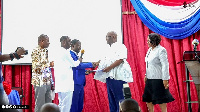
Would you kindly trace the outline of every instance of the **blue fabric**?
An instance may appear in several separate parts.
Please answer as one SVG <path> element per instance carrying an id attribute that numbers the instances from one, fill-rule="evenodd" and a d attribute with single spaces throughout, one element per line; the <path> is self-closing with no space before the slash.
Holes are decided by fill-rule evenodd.
<path id="1" fill-rule="evenodd" d="M 147 27 L 156 33 L 157 33 L 166 37 L 166 38 L 173 39 L 183 39 L 193 34 L 199 30 L 200 28 L 200 10 L 199 10 L 192 16 L 186 20 L 175 23 L 167 22 L 161 20 L 154 15 L 144 6 L 140 0 L 131 0 L 131 2 L 135 10 L 142 21 Z"/>
<path id="2" fill-rule="evenodd" d="M 75 84 L 74 89 L 72 101 L 72 105 L 71 106 L 70 112 L 82 112 L 83 107 L 84 95 L 84 86 L 83 85 L 79 85 Z"/>
<path id="3" fill-rule="evenodd" d="M 109 103 L 110 112 L 119 112 L 119 104 L 120 100 L 124 99 L 123 92 L 123 84 L 126 82 L 119 80 L 118 80 L 107 78 L 106 81 L 108 95 Z"/>
<path id="4" fill-rule="evenodd" d="M 8 96 L 10 106 L 11 105 L 20 105 L 20 97 L 18 91 L 14 90 L 13 89 L 9 95 Z"/>
<path id="5" fill-rule="evenodd" d="M 85 78 L 85 74 L 86 70 L 84 69 L 89 68 L 93 68 L 93 66 L 91 62 L 87 62 L 89 63 L 80 63 L 79 66 L 75 67 L 72 68 L 73 72 L 74 85 L 74 89 L 73 94 L 72 103 L 70 112 L 81 112 L 83 108 L 83 102 L 84 94 Z M 77 61 L 79 57 L 78 57 L 76 53 L 72 51 L 70 51 L 71 56 L 75 62 L 76 61 Z"/>
<path id="6" fill-rule="evenodd" d="M 87 62 L 89 63 L 80 63 L 79 66 L 71 68 L 73 69 L 73 74 L 74 84 L 85 85 L 85 74 L 86 70 L 84 69 L 89 68 L 93 68 L 93 66 L 91 62 Z M 72 51 L 70 51 L 70 53 L 74 61 L 77 61 L 78 59 L 78 58 L 77 54 Z"/>

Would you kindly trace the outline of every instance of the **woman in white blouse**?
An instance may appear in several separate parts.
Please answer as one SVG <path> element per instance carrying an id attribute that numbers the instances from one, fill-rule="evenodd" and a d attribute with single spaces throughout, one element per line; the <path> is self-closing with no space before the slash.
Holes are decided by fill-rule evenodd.
<path id="1" fill-rule="evenodd" d="M 161 108 L 162 112 L 167 112 L 167 108 L 166 103 L 174 101 L 174 99 L 169 91 L 169 87 L 168 80 L 170 79 L 169 72 L 169 65 L 167 56 L 167 52 L 165 48 L 160 45 L 161 38 L 160 35 L 159 35 L 155 33 L 150 33 L 152 34 L 149 34 L 147 39 L 147 43 L 149 47 L 145 58 L 146 66 L 146 75 L 144 81 L 145 79 L 145 87 L 143 97 L 143 101 L 146 102 L 149 110 L 149 112 L 154 112 L 154 106 L 155 104 L 159 104 L 160 108 Z"/>

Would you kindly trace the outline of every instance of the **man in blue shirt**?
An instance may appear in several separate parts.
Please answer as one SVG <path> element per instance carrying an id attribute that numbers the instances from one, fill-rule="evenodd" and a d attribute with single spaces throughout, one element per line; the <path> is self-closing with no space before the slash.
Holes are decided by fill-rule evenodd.
<path id="1" fill-rule="evenodd" d="M 86 62 L 88 63 L 80 63 L 79 66 L 71 68 L 73 69 L 74 88 L 73 96 L 72 100 L 72 104 L 70 112 L 81 112 L 83 108 L 84 89 L 85 84 L 86 82 L 85 83 L 86 79 L 85 81 L 86 70 L 84 69 L 88 68 L 92 68 L 96 65 L 90 62 Z M 71 41 L 71 49 L 70 53 L 74 61 L 77 61 L 79 57 L 78 56 L 79 51 L 80 53 L 81 47 L 81 42 L 79 40 L 75 39 Z"/>

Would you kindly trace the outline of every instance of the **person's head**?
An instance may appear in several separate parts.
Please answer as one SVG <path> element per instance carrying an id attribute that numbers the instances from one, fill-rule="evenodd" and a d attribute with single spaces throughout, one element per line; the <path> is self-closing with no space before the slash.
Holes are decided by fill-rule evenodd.
<path id="1" fill-rule="evenodd" d="M 128 98 L 130 99 L 124 99 L 120 104 L 120 112 L 140 112 L 140 109 L 138 104 L 137 101 L 134 100 L 134 99 Z"/>
<path id="2" fill-rule="evenodd" d="M 63 36 L 60 38 L 61 46 L 62 47 L 66 49 L 69 49 L 70 48 L 71 40 L 68 36 Z"/>
<path id="3" fill-rule="evenodd" d="M 116 42 L 117 42 L 117 34 L 113 31 L 111 31 L 107 33 L 106 38 L 107 44 L 111 45 Z"/>
<path id="4" fill-rule="evenodd" d="M 50 43 L 49 42 L 49 37 L 47 35 L 41 34 L 38 38 L 38 45 L 42 48 L 48 48 Z"/>
<path id="5" fill-rule="evenodd" d="M 46 103 L 41 107 L 40 112 L 60 112 L 60 110 L 58 106 L 59 105 L 57 105 L 53 103 Z"/>
<path id="6" fill-rule="evenodd" d="M 155 33 L 152 33 L 148 35 L 147 42 L 149 47 L 155 47 L 159 45 L 161 40 L 161 39 L 160 35 L 159 35 Z"/>
<path id="7" fill-rule="evenodd" d="M 79 40 L 75 39 L 71 41 L 71 50 L 76 51 L 74 52 L 79 53 L 81 49 L 81 42 Z"/>

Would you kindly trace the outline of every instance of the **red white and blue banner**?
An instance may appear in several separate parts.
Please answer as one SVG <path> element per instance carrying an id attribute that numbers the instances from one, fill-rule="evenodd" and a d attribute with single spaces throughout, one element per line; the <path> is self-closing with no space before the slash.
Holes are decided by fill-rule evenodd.
<path id="1" fill-rule="evenodd" d="M 131 0 L 132 5 L 134 6 L 135 10 L 140 18 L 147 27 L 153 31 L 168 38 L 173 39 L 182 39 L 187 37 L 193 34 L 199 30 L 200 28 L 200 0 Z"/>

